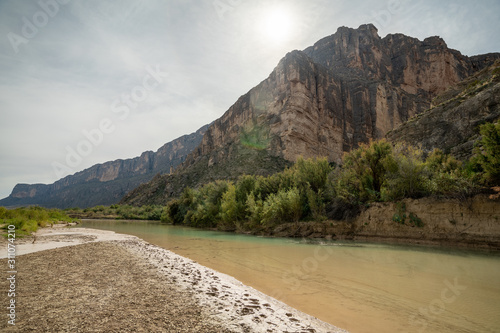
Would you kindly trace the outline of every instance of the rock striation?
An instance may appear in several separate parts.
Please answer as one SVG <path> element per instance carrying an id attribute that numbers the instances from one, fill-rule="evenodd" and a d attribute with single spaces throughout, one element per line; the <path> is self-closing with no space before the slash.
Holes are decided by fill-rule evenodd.
<path id="1" fill-rule="evenodd" d="M 183 162 L 188 154 L 199 145 L 208 126 L 207 124 L 194 133 L 186 135 L 165 144 L 155 152 L 151 151 L 144 152 L 140 156 L 129 159 L 123 159 L 97 164 L 80 172 L 65 177 L 52 184 L 17 184 L 9 197 L 0 200 L 0 206 L 40 205 L 40 206 L 61 208 L 78 207 L 84 208 L 99 205 L 109 205 L 118 203 L 125 194 L 141 184 L 150 181 L 156 174 L 167 174 Z"/>
<path id="2" fill-rule="evenodd" d="M 457 158 L 463 160 L 469 159 L 472 155 L 475 142 L 480 138 L 479 127 L 486 122 L 495 122 L 500 120 L 500 59 L 491 66 L 486 68 L 458 84 L 451 87 L 446 91 L 435 98 L 430 109 L 416 116 L 387 134 L 387 139 L 392 142 L 405 142 L 412 145 L 421 146 L 424 151 L 429 152 L 437 148 L 453 155 Z"/>

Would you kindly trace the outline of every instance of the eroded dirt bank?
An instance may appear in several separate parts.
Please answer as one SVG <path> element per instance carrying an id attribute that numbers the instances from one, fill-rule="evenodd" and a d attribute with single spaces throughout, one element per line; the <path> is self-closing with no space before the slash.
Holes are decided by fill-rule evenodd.
<path id="1" fill-rule="evenodd" d="M 500 199 L 493 196 L 482 194 L 465 200 L 428 198 L 418 199 L 407 199 L 397 203 L 374 203 L 362 211 L 360 215 L 351 221 L 336 221 L 297 223 L 283 224 L 268 233 L 273 236 L 288 237 L 323 238 L 395 242 L 415 244 L 443 245 L 500 250 Z"/>

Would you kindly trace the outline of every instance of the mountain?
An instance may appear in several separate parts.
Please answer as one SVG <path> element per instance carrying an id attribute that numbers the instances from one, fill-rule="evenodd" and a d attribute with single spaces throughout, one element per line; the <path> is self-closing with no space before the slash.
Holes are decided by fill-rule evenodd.
<path id="1" fill-rule="evenodd" d="M 432 100 L 452 86 L 490 65 L 500 57 L 499 53 L 469 57 L 447 47 L 446 43 L 439 37 L 429 37 L 423 41 L 400 34 L 391 34 L 381 39 L 375 26 L 367 24 L 356 29 L 341 27 L 336 33 L 321 40 L 302 51 L 294 51 L 287 54 L 267 78 L 236 101 L 223 116 L 215 121 L 207 130 L 199 146 L 190 153 L 174 175 L 166 175 L 157 177 L 126 195 L 121 202 L 139 205 L 149 203 L 165 203 L 171 197 L 179 194 L 184 186 L 199 186 L 205 182 L 217 179 L 233 179 L 242 174 L 249 173 L 267 174 L 278 171 L 299 157 L 327 157 L 329 161 L 339 163 L 344 153 L 371 139 L 383 138 L 389 131 L 431 107 Z"/>
<path id="2" fill-rule="evenodd" d="M 495 122 L 500 120 L 500 59 L 491 66 L 486 68 L 449 89 L 434 99 L 431 108 L 423 113 L 416 116 L 387 134 L 388 140 L 394 142 L 404 142 L 414 145 L 421 145 L 424 150 L 428 152 L 435 148 L 438 148 L 453 155 L 457 158 L 463 160 L 469 159 L 472 155 L 474 145 L 480 136 L 478 127 L 486 122 Z"/>
<path id="3" fill-rule="evenodd" d="M 176 167 L 183 162 L 189 153 L 198 146 L 209 125 L 205 125 L 194 133 L 180 137 L 164 145 L 155 152 L 151 151 L 143 152 L 141 156 L 130 159 L 110 161 L 102 164 L 98 164 L 79 172 L 61 179 L 50 185 L 42 184 L 17 184 L 8 198 L 0 200 L 0 206 L 12 206 L 35 205 L 60 208 L 79 207 L 83 208 L 99 205 L 109 205 L 118 203 L 125 194 L 141 184 L 149 181 L 157 174 L 169 173 L 171 169 Z"/>

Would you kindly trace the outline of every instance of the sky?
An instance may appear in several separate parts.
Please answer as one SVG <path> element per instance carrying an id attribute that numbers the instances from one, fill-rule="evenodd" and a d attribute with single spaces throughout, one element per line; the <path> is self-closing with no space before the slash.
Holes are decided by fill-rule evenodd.
<path id="1" fill-rule="evenodd" d="M 373 1 L 361 0 L 338 1 L 332 0 L 123 0 L 0 0 L 0 198 L 7 197 L 17 183 L 50 183 L 96 164 L 117 159 L 133 158 L 148 150 L 155 151 L 164 144 L 182 135 L 191 133 L 221 116 L 236 100 L 267 77 L 286 53 L 296 49 L 302 50 L 324 37 L 334 34 L 339 26 L 355 27 L 373 22 L 382 38 L 390 33 L 401 33 L 421 39 L 438 35 L 450 46 L 468 56 L 500 51 L 500 0 L 464 1 L 402 0 Z"/>

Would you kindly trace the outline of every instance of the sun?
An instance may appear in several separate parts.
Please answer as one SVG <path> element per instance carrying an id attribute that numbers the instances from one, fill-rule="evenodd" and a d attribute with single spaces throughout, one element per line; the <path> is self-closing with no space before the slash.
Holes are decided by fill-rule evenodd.
<path id="1" fill-rule="evenodd" d="M 258 28 L 261 35 L 269 41 L 278 43 L 285 42 L 291 38 L 292 36 L 293 21 L 291 11 L 284 7 L 273 7 L 275 8 L 270 8 L 264 11 L 261 17 Z"/>

